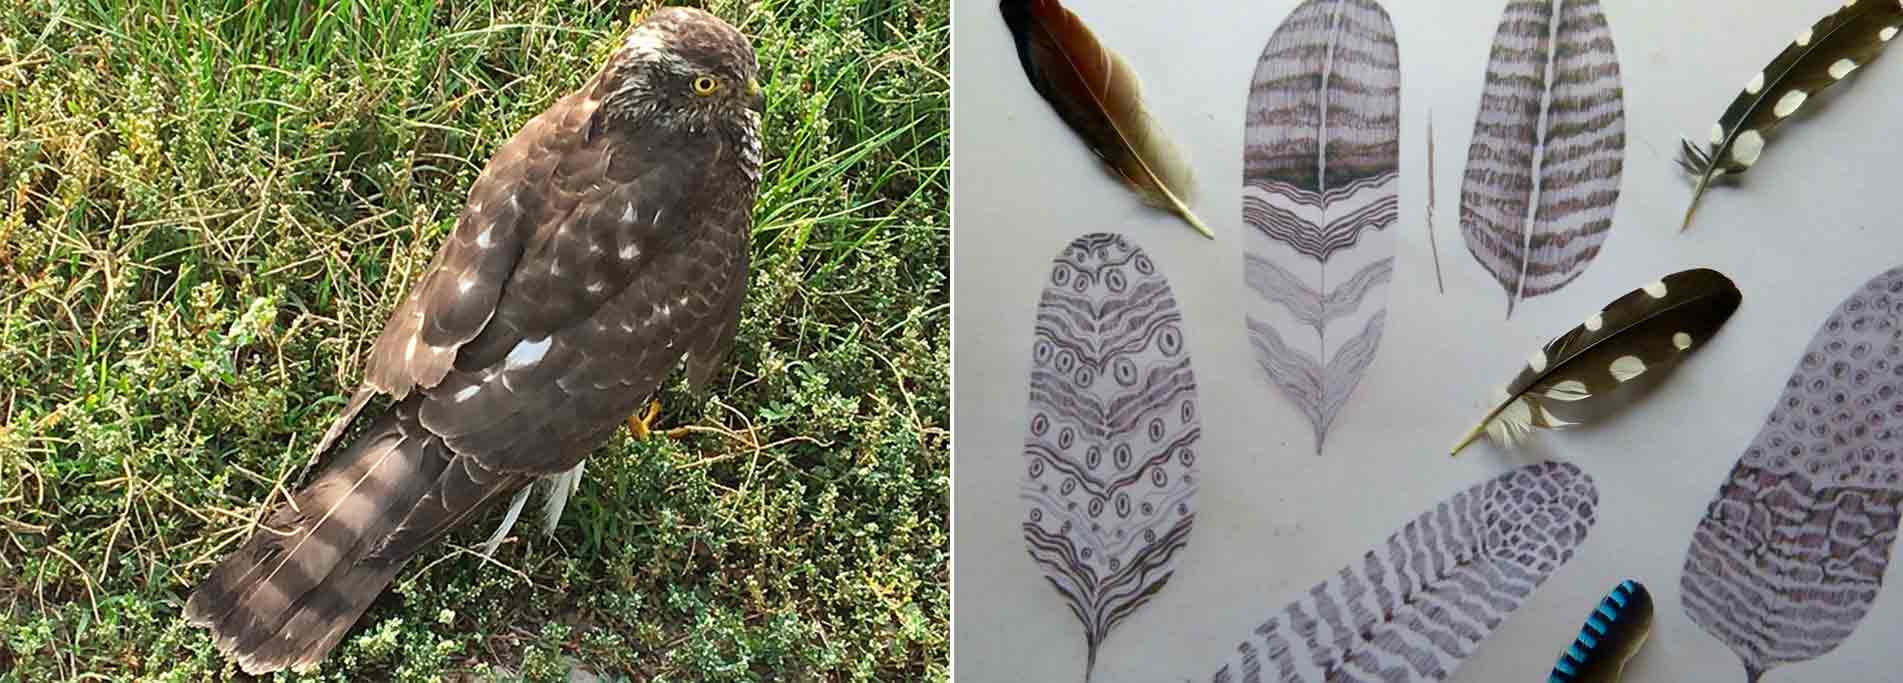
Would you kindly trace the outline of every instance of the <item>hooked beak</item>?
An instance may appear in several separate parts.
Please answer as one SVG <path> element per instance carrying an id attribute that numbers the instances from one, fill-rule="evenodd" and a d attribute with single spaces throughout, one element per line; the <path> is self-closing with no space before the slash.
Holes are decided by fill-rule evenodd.
<path id="1" fill-rule="evenodd" d="M 749 79 L 747 95 L 748 94 L 750 107 L 755 111 L 763 114 L 765 111 L 765 99 L 764 92 L 757 80 L 758 79 Z"/>

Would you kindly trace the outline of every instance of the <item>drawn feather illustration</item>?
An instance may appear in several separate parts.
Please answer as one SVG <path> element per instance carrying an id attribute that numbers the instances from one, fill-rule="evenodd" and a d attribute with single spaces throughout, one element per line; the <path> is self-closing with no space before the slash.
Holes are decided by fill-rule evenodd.
<path id="1" fill-rule="evenodd" d="M 1173 212 L 1205 236 L 1214 239 L 1213 233 L 1189 208 L 1195 194 L 1194 172 L 1186 159 L 1145 107 L 1138 78 L 1123 58 L 1102 45 L 1080 19 L 1056 0 L 1001 0 L 999 8 L 1012 34 L 1022 67 L 1034 88 L 1122 182 L 1148 205 Z"/>
<path id="2" fill-rule="evenodd" d="M 1559 657 L 1547 683 L 1617 683 L 1622 676 L 1626 664 L 1643 646 L 1650 634 L 1655 608 L 1649 592 L 1639 581 L 1628 579 L 1613 588 L 1589 613 L 1576 638 Z"/>
<path id="3" fill-rule="evenodd" d="M 1468 157 L 1461 199 L 1461 228 L 1469 251 L 1506 291 L 1508 318 L 1521 300 L 1557 291 L 1578 277 L 1596 256 L 1609 231 L 1620 190 L 1625 144 L 1623 97 L 1619 66 L 1610 29 L 1597 0 L 1510 0 L 1497 30 Z"/>
<path id="4" fill-rule="evenodd" d="M 1741 294 L 1729 277 L 1712 270 L 1700 268 L 1677 272 L 1624 295 L 1532 354 L 1518 375 L 1503 390 L 1499 402 L 1451 451 L 1455 455 L 1484 432 L 1503 446 L 1512 446 L 1536 428 L 1561 429 L 1572 426 L 1632 397 L 1619 389 L 1642 377 L 1653 379 L 1677 364 L 1689 352 L 1706 344 L 1741 303 Z"/>
<path id="5" fill-rule="evenodd" d="M 1842 80 L 1878 56 L 1903 26 L 1903 4 L 1892 0 L 1851 0 L 1798 35 L 1792 43 L 1749 81 L 1712 128 L 1708 149 L 1701 149 L 1689 140 L 1682 141 L 1679 164 L 1695 180 L 1694 193 L 1680 230 L 1688 229 L 1700 200 L 1713 183 L 1746 172 L 1759 160 L 1769 132 L 1797 112 L 1810 97 Z"/>
<path id="6" fill-rule="evenodd" d="M 1810 660 L 1830 652 L 1851 635 L 1877 598 L 1897 535 L 1903 495 L 1903 463 L 1898 460 L 1903 436 L 1903 266 L 1872 279 L 1842 302 L 1815 334 L 1762 427 L 1718 489 L 1691 538 L 1681 580 L 1682 604 L 1690 619 L 1737 654 L 1751 682 L 1781 664 Z"/>
<path id="7" fill-rule="evenodd" d="M 1242 219 L 1251 229 L 1245 237 L 1245 281 L 1259 296 L 1248 311 L 1248 329 L 1258 362 L 1272 383 L 1297 404 L 1310 423 L 1320 455 L 1330 426 L 1372 360 L 1381 336 L 1394 250 L 1394 234 L 1380 234 L 1399 219 L 1399 58 L 1393 28 L 1385 11 L 1374 0 L 1309 0 L 1296 8 L 1274 33 L 1260 56 L 1251 86 L 1246 117 Z"/>
<path id="8" fill-rule="evenodd" d="M 1381 544 L 1275 613 L 1249 635 L 1211 679 L 1216 683 L 1379 681 L 1389 683 L 1443 680 L 1545 580 L 1571 558 L 1594 524 L 1598 499 L 1593 480 L 1574 465 L 1550 462 L 1524 466 L 1452 496 L 1407 524 Z"/>
<path id="9" fill-rule="evenodd" d="M 1027 467 L 1020 494 L 1030 505 L 1022 530 L 1032 557 L 1084 627 L 1088 657 L 1084 674 L 1087 682 L 1103 642 L 1120 621 L 1148 602 L 1171 578 L 1178 552 L 1184 548 L 1194 520 L 1191 503 L 1197 488 L 1196 450 L 1200 432 L 1195 380 L 1182 333 L 1182 320 L 1167 281 L 1140 248 L 1116 234 L 1098 233 L 1077 238 L 1056 257 L 1038 309 L 1030 384 L 1030 425 L 1023 452 Z"/>

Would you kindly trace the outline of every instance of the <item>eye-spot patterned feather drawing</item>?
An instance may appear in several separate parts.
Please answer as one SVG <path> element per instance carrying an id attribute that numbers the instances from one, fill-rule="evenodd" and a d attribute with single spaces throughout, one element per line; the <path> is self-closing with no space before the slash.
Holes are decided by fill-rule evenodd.
<path id="1" fill-rule="evenodd" d="M 1778 665 L 1814 659 L 1831 651 L 1849 637 L 1878 597 L 1903 510 L 1903 336 L 1903 269 L 1885 272 L 1856 290 L 1834 310 L 1813 337 L 1760 430 L 1721 485 L 1692 536 L 1681 580 L 1682 603 L 1691 620 L 1731 649 L 1743 663 L 1747 681 L 1756 681 Z"/>
<path id="2" fill-rule="evenodd" d="M 1612 33 L 1597 0 L 1511 0 L 1497 29 L 1470 149 L 1461 198 L 1461 227 L 1470 253 L 1506 290 L 1508 317 L 1520 301 L 1559 290 L 1584 272 L 1608 235 L 1620 190 L 1625 144 L 1623 94 Z"/>
<path id="3" fill-rule="evenodd" d="M 1101 645 L 1118 623 L 1151 599 L 1171 578 L 1178 552 L 1184 548 L 1194 520 L 1191 504 L 1197 489 L 1197 447 L 1201 432 L 1195 381 L 1182 332 L 1183 323 L 1167 280 L 1141 249 L 1117 234 L 1097 233 L 1075 239 L 1055 259 L 1038 308 L 1030 383 L 1030 422 L 1023 453 L 1026 468 L 1020 496 L 1030 504 L 1022 529 L 1030 554 L 1084 627 L 1087 649 L 1085 680 L 1089 680 Z"/>
<path id="4" fill-rule="evenodd" d="M 1411 521 L 1376 548 L 1276 612 L 1250 635 L 1212 678 L 1213 683 L 1313 682 L 1322 683 L 1439 681 L 1447 676 L 1583 543 L 1595 521 L 1598 498 L 1592 479 L 1573 465 L 1549 462 L 1525 466 L 1460 492 Z"/>
<path id="5" fill-rule="evenodd" d="M 322 659 L 410 559 L 471 516 L 542 478 L 554 478 L 558 502 L 573 488 L 583 459 L 637 409 L 685 356 L 690 385 L 705 386 L 733 341 L 748 274 L 748 242 L 760 171 L 760 109 L 754 49 L 738 30 L 700 10 L 668 8 L 646 17 L 592 79 L 533 119 L 496 152 L 475 184 L 454 230 L 370 350 L 363 385 L 317 449 L 324 451 L 377 393 L 396 400 L 302 489 L 265 517 L 254 537 L 215 567 L 185 605 L 186 618 L 210 629 L 217 647 L 249 673 L 309 669 Z"/>
<path id="6" fill-rule="evenodd" d="M 1319 455 L 1330 427 L 1372 361 L 1382 333 L 1394 251 L 1393 225 L 1399 216 L 1399 56 L 1392 25 L 1384 9 L 1372 0 L 1309 0 L 1296 8 L 1274 33 L 1259 58 L 1250 89 L 1245 124 L 1243 208 L 1246 283 L 1259 297 L 1249 303 L 1248 330 L 1258 363 L 1275 386 L 1298 405 L 1310 422 Z"/>
<path id="7" fill-rule="evenodd" d="M 1753 75 L 1711 130 L 1708 148 L 1702 149 L 1688 140 L 1682 142 L 1679 164 L 1695 181 L 1694 196 L 1687 209 L 1681 230 L 1689 227 L 1701 197 L 1715 183 L 1748 171 L 1759 159 L 1771 130 L 1796 114 L 1813 95 L 1845 79 L 1878 56 L 1903 27 L 1903 3 L 1892 0 L 1850 0 L 1803 32 L 1764 69 Z"/>

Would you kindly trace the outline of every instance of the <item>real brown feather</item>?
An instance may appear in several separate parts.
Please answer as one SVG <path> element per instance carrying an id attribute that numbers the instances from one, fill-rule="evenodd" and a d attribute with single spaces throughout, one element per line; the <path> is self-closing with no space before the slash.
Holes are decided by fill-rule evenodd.
<path id="1" fill-rule="evenodd" d="M 1103 46 L 1078 17 L 1055 0 L 1001 0 L 999 9 L 1012 33 L 1022 65 L 1032 85 L 1119 179 L 1149 205 L 1172 211 L 1205 236 L 1214 239 L 1213 232 L 1189 209 L 1194 193 L 1194 174 L 1177 148 L 1146 109 L 1136 74 L 1120 56 Z"/>

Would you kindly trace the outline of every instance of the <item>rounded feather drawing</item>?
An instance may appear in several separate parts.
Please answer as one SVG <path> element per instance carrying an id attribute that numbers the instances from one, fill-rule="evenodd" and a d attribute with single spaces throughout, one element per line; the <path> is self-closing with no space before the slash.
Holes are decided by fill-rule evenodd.
<path id="1" fill-rule="evenodd" d="M 1844 300 L 1816 333 L 1761 428 L 1719 488 L 1696 529 L 1687 552 L 1681 584 L 1682 605 L 1691 620 L 1731 649 L 1743 663 L 1747 681 L 1756 682 L 1777 665 L 1820 658 L 1848 638 L 1870 609 L 1880 591 L 1903 508 L 1903 361 L 1903 266 L 1870 280 Z"/>
<path id="2" fill-rule="evenodd" d="M 1191 503 L 1197 489 L 1197 443 L 1201 433 L 1195 382 L 1183 336 L 1183 323 L 1167 280 L 1143 251 L 1120 235 L 1099 232 L 1075 239 L 1055 258 L 1037 310 L 1021 497 L 1029 503 L 1021 527 L 1030 554 L 1085 628 L 1088 681 L 1102 643 L 1119 622 L 1150 600 L 1171 578 L 1178 553 L 1185 545 L 1195 517 Z"/>

